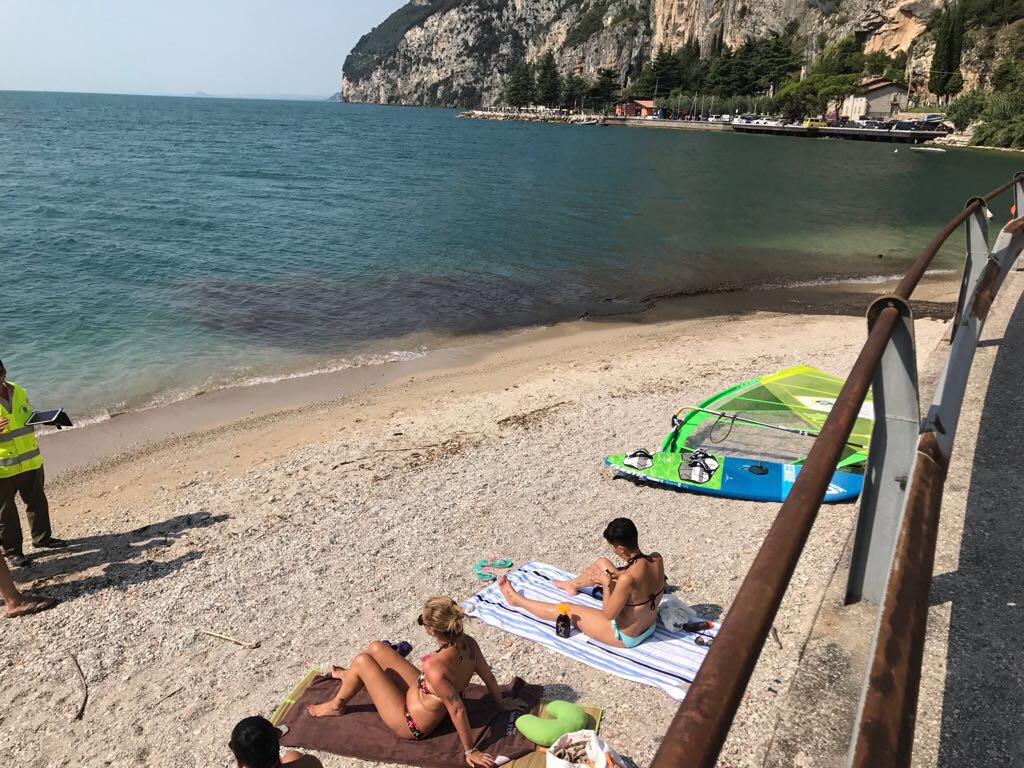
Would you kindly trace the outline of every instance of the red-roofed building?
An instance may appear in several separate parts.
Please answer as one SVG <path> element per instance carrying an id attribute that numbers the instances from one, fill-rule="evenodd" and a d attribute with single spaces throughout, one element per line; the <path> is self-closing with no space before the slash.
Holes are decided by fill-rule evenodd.
<path id="1" fill-rule="evenodd" d="M 653 100 L 638 99 L 633 97 L 629 97 L 620 101 L 615 104 L 615 115 L 619 117 L 662 117 L 662 111 Z"/>

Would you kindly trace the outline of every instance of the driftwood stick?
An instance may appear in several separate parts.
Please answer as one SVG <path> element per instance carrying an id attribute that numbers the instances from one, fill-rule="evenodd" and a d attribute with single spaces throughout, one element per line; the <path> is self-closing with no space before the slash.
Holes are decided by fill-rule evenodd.
<path id="1" fill-rule="evenodd" d="M 172 697 L 183 690 L 183 687 L 178 687 L 178 688 L 165 695 L 158 700 L 153 706 L 154 709 L 166 700 Z"/>
<path id="2" fill-rule="evenodd" d="M 80 720 L 83 718 L 89 695 L 88 688 L 85 676 L 80 664 L 74 654 L 68 652 L 68 655 L 73 662 L 82 688 L 82 699 L 76 714 L 73 719 Z"/>
<path id="3" fill-rule="evenodd" d="M 260 642 L 247 642 L 228 636 L 207 630 L 199 630 L 200 633 L 213 637 L 227 641 L 240 646 L 244 648 L 252 650 L 260 647 Z"/>

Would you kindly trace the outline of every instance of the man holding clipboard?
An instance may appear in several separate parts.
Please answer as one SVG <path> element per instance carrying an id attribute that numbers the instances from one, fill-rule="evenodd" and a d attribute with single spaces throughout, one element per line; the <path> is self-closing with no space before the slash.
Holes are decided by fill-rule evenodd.
<path id="1" fill-rule="evenodd" d="M 36 420 L 30 420 L 33 414 L 25 389 L 6 380 L 6 368 L 0 360 L 0 542 L 7 560 L 15 567 L 29 566 L 29 561 L 23 552 L 22 530 L 15 501 L 16 495 L 20 495 L 25 506 L 35 548 L 58 548 L 66 546 L 66 542 L 53 537 L 50 522 L 48 504 L 44 489 L 43 461 L 34 432 Z"/>

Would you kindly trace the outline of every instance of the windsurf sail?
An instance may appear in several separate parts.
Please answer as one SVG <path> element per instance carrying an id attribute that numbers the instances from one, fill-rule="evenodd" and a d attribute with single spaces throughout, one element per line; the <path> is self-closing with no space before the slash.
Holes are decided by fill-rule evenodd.
<path id="1" fill-rule="evenodd" d="M 697 405 L 682 407 L 673 418 L 673 429 L 662 442 L 661 451 L 679 453 L 703 448 L 727 455 L 748 457 L 790 464 L 802 464 L 834 405 L 844 380 L 809 366 L 798 365 L 773 374 L 763 375 L 744 382 L 711 397 Z M 852 467 L 865 463 L 875 416 L 870 391 L 836 468 Z"/>

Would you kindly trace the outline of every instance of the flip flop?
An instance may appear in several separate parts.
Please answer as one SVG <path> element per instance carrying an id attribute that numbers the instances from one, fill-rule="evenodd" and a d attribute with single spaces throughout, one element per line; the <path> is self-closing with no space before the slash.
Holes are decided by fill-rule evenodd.
<path id="1" fill-rule="evenodd" d="M 55 607 L 60 602 L 52 598 L 39 599 L 31 598 L 29 602 L 24 606 L 12 612 L 5 612 L 6 619 L 16 619 L 31 615 L 37 614 Z"/>
<path id="2" fill-rule="evenodd" d="M 477 565 L 483 567 L 489 567 L 503 569 L 508 569 L 512 567 L 513 563 L 512 559 L 498 558 L 493 558 L 489 559 L 480 559 L 477 561 Z"/>
<path id="3" fill-rule="evenodd" d="M 475 565 L 473 570 L 477 578 L 482 581 L 488 582 L 497 581 L 497 576 L 485 569 L 491 566 Z"/>

